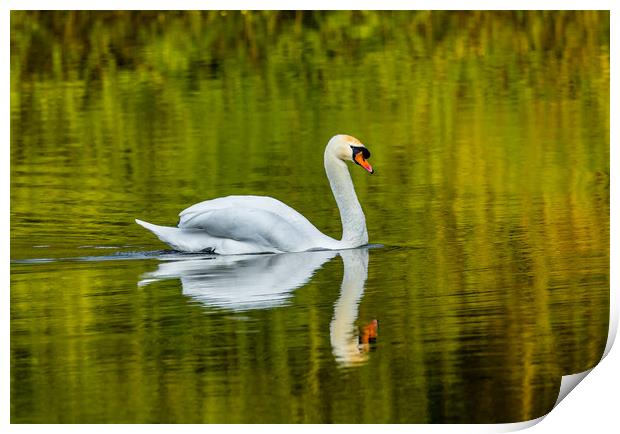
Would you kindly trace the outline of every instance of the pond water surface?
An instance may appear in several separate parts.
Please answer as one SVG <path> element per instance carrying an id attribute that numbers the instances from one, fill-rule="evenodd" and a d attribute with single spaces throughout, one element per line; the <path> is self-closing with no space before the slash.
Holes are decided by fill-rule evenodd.
<path id="1" fill-rule="evenodd" d="M 232 13 L 108 13 L 12 12 L 11 23 L 11 422 L 517 422 L 548 413 L 557 398 L 561 376 L 591 368 L 601 357 L 607 337 L 609 302 L 609 16 L 608 12 Z M 322 167 L 324 145 L 336 133 L 352 134 L 368 146 L 377 174 L 370 176 L 357 166 L 349 167 L 366 217 L 371 246 L 346 251 L 229 257 L 173 253 L 132 219 L 175 225 L 179 210 L 206 199 L 233 194 L 272 195 L 297 209 L 328 235 L 339 238 L 342 225 Z"/>

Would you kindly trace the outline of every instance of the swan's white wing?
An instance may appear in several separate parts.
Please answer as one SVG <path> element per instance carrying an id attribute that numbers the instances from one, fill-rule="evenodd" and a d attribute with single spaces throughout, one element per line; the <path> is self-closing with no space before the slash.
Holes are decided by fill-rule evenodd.
<path id="1" fill-rule="evenodd" d="M 239 195 L 235 196 L 230 196 L 204 201 L 191 206 L 184 210 L 179 214 L 180 218 L 179 225 L 180 228 L 199 228 L 204 229 L 204 225 L 201 224 L 201 216 L 207 212 L 229 208 L 259 211 L 266 211 L 276 215 L 294 224 L 301 224 L 316 229 L 305 217 L 291 207 L 276 199 L 266 196 Z"/>
<path id="2" fill-rule="evenodd" d="M 316 247 L 330 248 L 333 240 L 323 234 L 303 216 L 292 208 L 277 200 L 269 197 L 253 196 L 229 196 L 199 203 L 188 208 L 180 213 L 180 219 L 178 227 L 182 229 L 201 229 L 213 237 L 250 243 L 260 246 L 276 248 L 281 251 L 301 251 Z"/>

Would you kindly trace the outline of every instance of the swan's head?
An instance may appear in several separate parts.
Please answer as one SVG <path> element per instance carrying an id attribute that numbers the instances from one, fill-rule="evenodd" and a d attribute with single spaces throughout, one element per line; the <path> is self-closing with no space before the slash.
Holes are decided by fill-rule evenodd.
<path id="1" fill-rule="evenodd" d="M 357 139 L 349 135 L 340 134 L 331 138 L 326 149 L 326 153 L 330 153 L 337 158 L 343 161 L 349 161 L 359 165 L 372 174 L 374 170 L 367 160 L 370 158 L 370 151 Z"/>

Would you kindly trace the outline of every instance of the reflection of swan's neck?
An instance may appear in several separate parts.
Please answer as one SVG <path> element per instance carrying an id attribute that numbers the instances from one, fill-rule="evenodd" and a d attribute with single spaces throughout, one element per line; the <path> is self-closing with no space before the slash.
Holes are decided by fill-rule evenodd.
<path id="1" fill-rule="evenodd" d="M 365 361 L 368 355 L 360 351 L 358 337 L 354 325 L 358 315 L 358 305 L 363 294 L 364 286 L 367 277 L 368 249 L 354 249 L 340 252 L 344 266 L 343 280 L 341 286 L 340 296 L 334 307 L 334 316 L 330 325 L 330 339 L 334 355 L 337 361 L 344 364 L 353 364 Z"/>
<path id="2" fill-rule="evenodd" d="M 365 217 L 360 204 L 357 198 L 354 188 L 346 163 L 335 156 L 327 148 L 324 157 L 324 164 L 327 176 L 340 213 L 343 233 L 342 237 L 343 247 L 355 247 L 367 244 L 368 240 Z"/>

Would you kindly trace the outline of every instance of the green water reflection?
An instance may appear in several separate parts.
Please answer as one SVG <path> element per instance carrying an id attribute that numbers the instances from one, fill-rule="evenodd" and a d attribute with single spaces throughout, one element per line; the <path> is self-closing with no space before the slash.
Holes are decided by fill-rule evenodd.
<path id="1" fill-rule="evenodd" d="M 535 418 L 549 411 L 557 396 L 560 375 L 589 369 L 600 359 L 607 337 L 609 294 L 609 12 L 406 12 L 242 13 L 13 12 L 11 16 L 11 259 L 11 422 L 510 422 Z M 241 305 L 232 299 L 240 283 L 221 286 L 224 301 L 217 302 L 184 271 L 137 286 L 171 261 L 157 257 L 138 258 L 133 252 L 165 248 L 132 220 L 137 217 L 161 224 L 174 224 L 179 210 L 200 200 L 231 194 L 262 194 L 277 197 L 301 212 L 327 234 L 339 238 L 340 218 L 322 169 L 323 146 L 334 133 L 351 133 L 372 149 L 373 177 L 353 166 L 352 174 L 367 220 L 370 241 L 386 247 L 368 250 L 367 279 L 348 278 L 346 254 L 309 253 L 302 263 L 316 266 L 295 289 L 273 293 L 276 283 L 264 283 L 263 305 Z M 354 340 L 361 326 L 379 320 L 378 341 L 359 363 L 347 363 L 334 332 L 339 303 L 354 307 L 354 320 L 341 322 Z M 267 268 L 253 262 L 226 270 L 238 274 Z M 32 261 L 44 258 L 81 258 L 105 255 L 114 260 Z M 268 265 L 295 273 L 302 267 L 276 260 Z"/>

